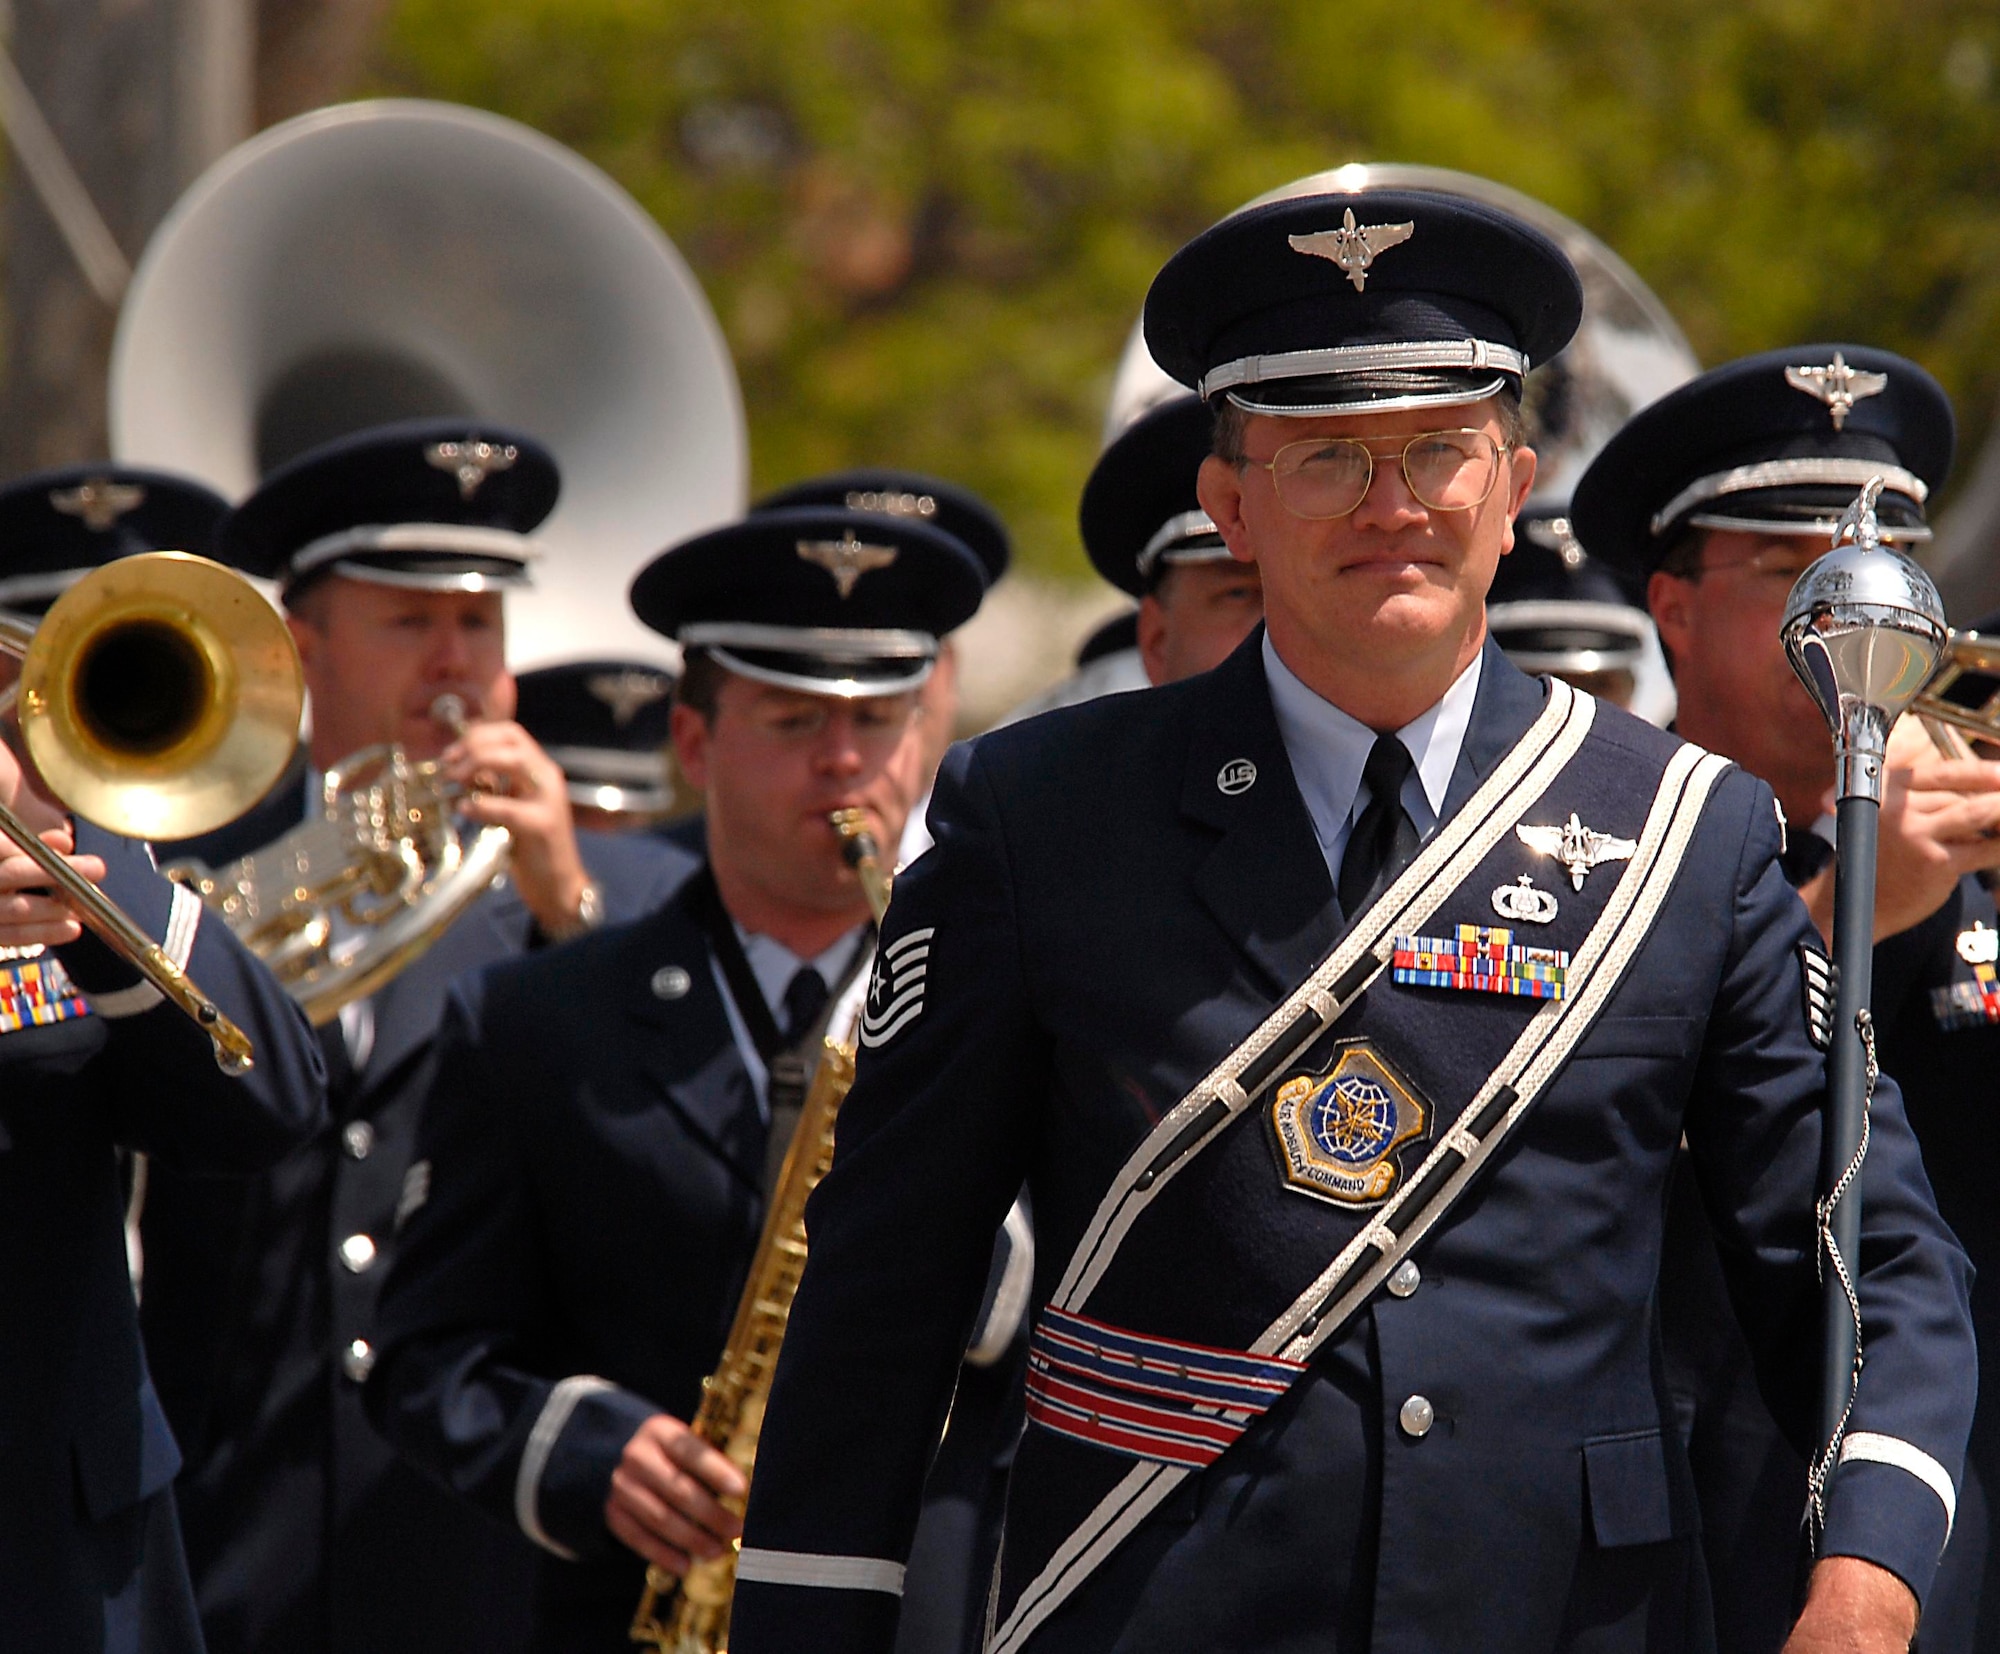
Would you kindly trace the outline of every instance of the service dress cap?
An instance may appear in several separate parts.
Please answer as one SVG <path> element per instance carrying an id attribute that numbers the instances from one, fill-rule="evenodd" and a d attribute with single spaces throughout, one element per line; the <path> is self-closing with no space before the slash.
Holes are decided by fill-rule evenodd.
<path id="1" fill-rule="evenodd" d="M 1104 450 L 1085 485 L 1079 515 L 1081 536 L 1093 566 L 1109 583 L 1135 596 L 1151 590 L 1168 565 L 1228 560 L 1229 554 L 1215 526 L 1202 509 L 1195 488 L 1200 465 L 1212 450 L 1213 413 L 1200 398 L 1185 394 L 1162 403 L 1133 422 Z"/>
<path id="2" fill-rule="evenodd" d="M 558 663 L 518 675 L 516 719 L 564 771 L 570 803 L 616 814 L 655 816 L 670 808 L 673 796 L 664 759 L 676 674 L 658 663 L 608 658 Z"/>
<path id="3" fill-rule="evenodd" d="M 829 505 L 870 515 L 920 520 L 958 539 L 980 562 L 988 588 L 997 583 L 1010 566 L 1011 540 L 1003 520 L 988 503 L 969 490 L 923 473 L 884 468 L 865 468 L 842 471 L 789 484 L 758 500 L 752 511 Z"/>
<path id="4" fill-rule="evenodd" d="M 1499 647 L 1522 671 L 1577 679 L 1609 672 L 1638 673 L 1652 634 L 1652 622 L 1605 565 L 1587 555 L 1564 513 L 1546 510 L 1517 519 L 1514 548 L 1500 560 L 1487 600 L 1488 629 Z"/>
<path id="5" fill-rule="evenodd" d="M 1567 257 L 1550 238 L 1498 209 L 1464 198 L 1421 190 L 1300 196 L 1241 211 L 1209 229 L 1176 253 L 1156 278 L 1147 297 L 1143 325 L 1147 345 L 1164 371 L 1208 401 L 1222 394 L 1248 412 L 1282 415 L 1354 414 L 1469 403 L 1518 386 L 1529 369 L 1551 359 L 1573 336 L 1582 314 L 1582 286 Z"/>
<path id="6" fill-rule="evenodd" d="M 198 482 L 171 474 L 114 465 L 108 462 L 37 472 L 0 487 L 0 606 L 17 614 L 39 615 L 83 574 L 122 557 L 159 550 L 176 550 L 211 556 L 217 529 L 229 507 L 223 498 Z"/>
<path id="7" fill-rule="evenodd" d="M 1949 471 L 1956 436 L 1951 406 L 1941 386 L 1917 364 L 1891 353 L 1853 344 L 1810 344 L 1764 353 L 1724 365 L 1668 393 L 1633 417 L 1600 452 L 1577 484 L 1570 520 L 1589 551 L 1630 575 L 1648 575 L 1690 527 L 1827 538 L 1856 494 L 1876 474 L 1886 482 L 1876 510 L 1885 541 L 1908 543 L 1928 540 L 1925 502 Z"/>
<path id="8" fill-rule="evenodd" d="M 939 640 L 976 613 L 985 589 L 983 565 L 958 539 L 916 517 L 889 517 L 830 506 L 766 510 L 684 542 L 663 553 L 639 572 L 629 594 L 640 621 L 690 650 L 703 650 L 733 672 L 781 687 L 845 698 L 893 694 L 921 686 L 935 662 Z"/>
<path id="9" fill-rule="evenodd" d="M 524 587 L 539 549 L 529 535 L 553 510 L 561 484 L 554 459 L 543 446 L 524 433 L 457 420 L 427 419 L 371 428 L 310 450 L 271 473 L 223 523 L 220 558 L 251 574 L 281 579 L 290 589 L 328 572 L 380 584 L 439 591 L 476 591 Z"/>

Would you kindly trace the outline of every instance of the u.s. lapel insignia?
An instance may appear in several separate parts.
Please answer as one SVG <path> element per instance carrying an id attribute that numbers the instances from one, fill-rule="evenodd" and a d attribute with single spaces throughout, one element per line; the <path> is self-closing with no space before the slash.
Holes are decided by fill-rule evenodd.
<path id="1" fill-rule="evenodd" d="M 1235 758 L 1224 764 L 1218 772 L 1216 779 L 1217 788 L 1223 795 L 1233 797 L 1247 792 L 1256 782 L 1258 771 L 1254 762 L 1247 758 Z"/>
<path id="2" fill-rule="evenodd" d="M 1433 1112 L 1415 1086 L 1365 1040 L 1343 1044 L 1326 1072 L 1289 1077 L 1276 1090 L 1270 1117 L 1286 1186 L 1297 1192 L 1344 1206 L 1370 1205 L 1387 1198 L 1400 1179 L 1396 1151 L 1426 1133 Z"/>
<path id="3" fill-rule="evenodd" d="M 1530 849 L 1557 860 L 1568 874 L 1576 891 L 1583 891 L 1586 874 L 1606 862 L 1629 860 L 1636 852 L 1636 842 L 1586 828 L 1574 810 L 1567 823 L 1557 826 L 1516 825 L 1517 836 Z"/>
<path id="4" fill-rule="evenodd" d="M 1534 887 L 1532 875 L 1520 875 L 1516 884 L 1500 886 L 1492 892 L 1491 901 L 1495 912 L 1502 918 L 1521 923 L 1546 924 L 1554 920 L 1558 912 L 1558 905 L 1555 895 Z"/>
<path id="5" fill-rule="evenodd" d="M 1559 1000 L 1567 996 L 1570 955 L 1567 950 L 1516 945 L 1509 929 L 1460 924 L 1453 937 L 1399 936 L 1394 939 L 1390 964 L 1392 981 L 1401 985 L 1495 993 L 1509 996 Z"/>
<path id="6" fill-rule="evenodd" d="M 1982 921 L 1976 920 L 1971 928 L 1960 932 L 1956 938 L 1955 947 L 1959 958 L 1969 966 L 1992 965 L 2000 962 L 2000 931 L 1985 925 Z"/>
<path id="7" fill-rule="evenodd" d="M 1823 1051 L 1830 1048 L 1834 1032 L 1835 974 L 1831 963 L 1821 951 L 1809 942 L 1802 942 L 1797 946 L 1802 969 L 1803 1008 L 1808 1034 L 1814 1045 Z"/>
<path id="8" fill-rule="evenodd" d="M 839 597 L 844 600 L 849 597 L 862 574 L 891 566 L 897 560 L 898 550 L 893 547 L 874 545 L 860 541 L 850 528 L 839 541 L 799 541 L 795 547 L 800 558 L 825 570 L 834 580 Z"/>
<path id="9" fill-rule="evenodd" d="M 1827 406 L 1835 430 L 1840 431 L 1856 403 L 1882 393 L 1889 383 L 1887 374 L 1858 371 L 1845 362 L 1843 353 L 1836 351 L 1831 362 L 1824 366 L 1787 366 L 1784 370 L 1785 381 L 1791 387 L 1813 397 Z"/>
<path id="10" fill-rule="evenodd" d="M 1288 236 L 1288 243 L 1295 251 L 1329 260 L 1344 272 L 1357 292 L 1364 291 L 1368 273 L 1376 258 L 1389 248 L 1408 241 L 1414 236 L 1414 221 L 1393 224 L 1359 225 L 1350 207 L 1345 211 L 1342 225 L 1332 230 Z"/>
<path id="11" fill-rule="evenodd" d="M 453 475 L 463 501 L 472 500 L 489 476 L 512 468 L 518 460 L 520 450 L 512 444 L 497 444 L 469 435 L 462 440 L 437 442 L 425 448 L 424 457 L 429 466 Z"/>
<path id="12" fill-rule="evenodd" d="M 51 491 L 48 502 L 57 512 L 79 518 L 90 531 L 100 533 L 107 531 L 123 516 L 140 507 L 147 497 L 144 486 L 117 483 L 106 477 L 91 477 L 71 489 Z"/>

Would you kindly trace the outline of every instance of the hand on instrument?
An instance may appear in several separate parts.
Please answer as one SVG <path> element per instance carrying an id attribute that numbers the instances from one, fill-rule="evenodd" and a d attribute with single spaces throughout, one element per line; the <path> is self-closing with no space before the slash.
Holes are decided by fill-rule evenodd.
<path id="1" fill-rule="evenodd" d="M 2000 763 L 1942 758 L 1914 718 L 1904 718 L 1897 723 L 1889 742 L 1879 829 L 1875 940 L 1896 934 L 1922 921 L 1943 904 L 1963 874 L 2000 866 Z M 1831 938 L 1834 875 L 1830 866 L 1801 889 L 1822 935 Z"/>
<path id="2" fill-rule="evenodd" d="M 748 1484 L 732 1462 L 679 1421 L 663 1413 L 649 1417 L 626 1443 L 605 1507 L 605 1520 L 613 1536 L 652 1564 L 678 1577 L 694 1563 L 723 1555 L 742 1532 L 741 1517 L 719 1501 L 727 1499 L 742 1503 Z"/>
<path id="3" fill-rule="evenodd" d="M 0 836 L 0 947 L 57 946 L 74 941 L 81 935 L 81 926 L 69 906 L 47 893 L 49 877 L 5 838 Z M 74 856 L 74 830 L 68 815 L 42 793 L 9 745 L 0 740 L 0 798 L 49 846 L 65 854 L 79 875 L 96 884 L 105 877 L 105 864 L 96 856 Z"/>
<path id="4" fill-rule="evenodd" d="M 463 802 L 463 814 L 473 821 L 506 827 L 512 836 L 511 871 L 517 890 L 545 935 L 564 936 L 576 930 L 588 877 L 579 855 L 563 772 L 519 724 L 507 720 L 475 723 L 441 755 L 444 772 L 452 779 L 477 790 Z"/>
<path id="5" fill-rule="evenodd" d="M 1895 1574 L 1857 1557 L 1833 1556 L 1818 1562 L 1813 1569 L 1807 1603 L 1784 1648 L 1784 1654 L 1906 1654 L 1918 1623 L 1916 1598 Z"/>

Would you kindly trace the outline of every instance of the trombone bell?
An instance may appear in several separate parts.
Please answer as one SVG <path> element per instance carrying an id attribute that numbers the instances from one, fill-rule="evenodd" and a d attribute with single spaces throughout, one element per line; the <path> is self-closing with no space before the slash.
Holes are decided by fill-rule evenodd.
<path id="1" fill-rule="evenodd" d="M 122 836 L 153 840 L 198 836 L 240 816 L 279 780 L 296 747 L 303 697 L 302 670 L 287 626 L 252 584 L 223 565 L 182 552 L 155 552 L 119 559 L 92 572 L 65 592 L 35 629 L 23 652 L 17 705 L 24 742 L 48 789 L 79 816 Z"/>

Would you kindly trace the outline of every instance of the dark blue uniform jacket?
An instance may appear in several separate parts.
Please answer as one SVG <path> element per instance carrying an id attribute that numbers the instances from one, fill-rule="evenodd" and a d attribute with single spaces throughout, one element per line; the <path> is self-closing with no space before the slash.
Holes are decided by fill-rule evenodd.
<path id="1" fill-rule="evenodd" d="M 436 1034 L 452 977 L 532 945 L 533 920 L 510 884 L 484 894 L 430 949 L 374 996 L 374 1046 L 357 1074 L 334 1027 L 320 1030 L 334 1074 L 332 1124 L 266 1174 L 249 1179 L 154 1178 L 142 1223 L 150 1270 L 143 1322 L 163 1401 L 188 1454 L 179 1492 L 189 1554 L 212 1654 L 504 1653 L 525 1640 L 533 1551 L 453 1501 L 400 1461 L 366 1421 L 361 1401 L 375 1358 L 377 1300 L 400 1227 L 422 1203 L 426 1181 L 416 1146 L 417 1117 L 437 1069 Z M 692 862 L 658 842 L 583 834 L 578 841 L 616 919 L 641 911 Z M 229 830 L 180 851 L 216 865 L 272 841 L 304 816 L 303 774 Z"/>
<path id="2" fill-rule="evenodd" d="M 1771 1389 L 1810 1415 L 1819 1295 L 1810 1259 L 1824 1069 L 1801 1008 L 1805 911 L 1778 871 L 1775 803 L 1762 783 L 1729 769 L 1708 796 L 1680 870 L 1617 992 L 1482 1180 L 1413 1254 L 1421 1279 L 1361 1313 L 1245 1436 L 1104 1555 L 1026 1643 L 1032 1650 L 1515 1650 L 1699 1648 L 1708 1635 L 1687 1468 L 1663 1377 L 1653 1303 L 1669 1169 L 1684 1131 Z M 938 846 L 904 875 L 884 930 L 884 958 L 918 930 L 931 932 L 922 1008 L 863 1056 L 832 1169 L 808 1212 L 811 1252 L 763 1435 L 745 1542 L 745 1572 L 736 1597 L 734 1654 L 820 1654 L 888 1648 L 897 1606 L 883 1569 L 906 1556 L 924 1465 L 984 1271 L 987 1237 L 1024 1175 L 1032 1188 L 1044 1302 L 1109 1184 L 1149 1131 L 1330 950 L 1345 926 L 1273 717 L 1255 637 L 1211 675 L 1061 711 L 953 749 L 928 817 Z M 1264 1103 L 1239 1117 L 1171 1188 L 1178 1220 L 1127 1241 L 1090 1312 L 1154 1336 L 1242 1350 L 1365 1219 L 1285 1189 Z M 1870 1348 L 1854 1428 L 1894 1438 L 1958 1476 L 1974 1387 L 1965 1261 L 1937 1216 L 1898 1099 L 1883 1087 L 1865 1184 L 1862 1294 Z M 1385 973 L 1331 1033 L 1365 1032 L 1434 1102 L 1465 1099 L 1539 1002 L 1394 984 Z M 1131 1463 L 1031 1423 L 1014 1466 L 996 1602 L 1003 1623 L 1034 1573 Z M 1636 838 L 1676 739 L 1602 706 L 1587 739 L 1527 817 Z M 1857 1460 L 1832 1489 L 1829 1548 L 1875 1559 L 1925 1591 L 1945 1534 L 1941 1498 L 1906 1469 Z M 1496 923 L 1488 893 L 1529 873 L 1560 898 L 1562 917 L 1527 941 L 1573 949 L 1618 875 L 1601 866 L 1582 892 L 1509 833 L 1434 918 L 1432 931 Z M 1546 694 L 1489 646 L 1446 820 L 1541 712 Z"/>
<path id="3" fill-rule="evenodd" d="M 127 1147 L 188 1175 L 250 1173 L 277 1160 L 324 1121 L 324 1078 L 318 1047 L 292 1001 L 217 921 L 198 928 L 187 972 L 255 1044 L 254 1071 L 232 1078 L 216 1067 L 207 1037 L 169 1005 L 111 1019 L 96 1014 L 0 1034 L 0 1649 L 15 1654 L 129 1654 L 200 1649 L 169 1488 L 180 1461 L 142 1354 L 123 1232 L 124 1200 L 117 1150 Z M 155 937 L 164 937 L 172 891 L 139 845 L 80 827 L 78 851 L 106 858 L 105 892 Z M 129 967 L 89 936 L 57 953 L 84 992 L 115 992 L 139 980 Z"/>

